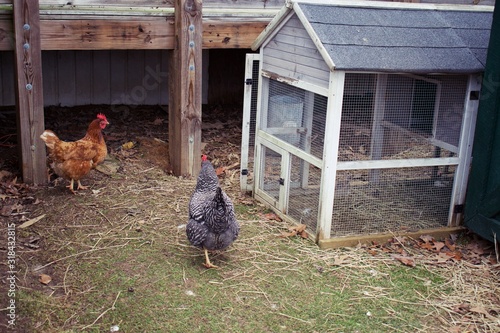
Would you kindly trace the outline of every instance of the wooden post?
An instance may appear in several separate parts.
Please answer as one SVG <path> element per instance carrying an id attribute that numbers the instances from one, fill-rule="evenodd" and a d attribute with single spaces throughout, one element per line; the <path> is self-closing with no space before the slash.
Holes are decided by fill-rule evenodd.
<path id="1" fill-rule="evenodd" d="M 197 176 L 200 170 L 201 158 L 201 130 L 202 112 L 201 108 L 202 96 L 202 0 L 175 0 L 175 47 L 171 58 L 170 68 L 169 123 L 169 147 L 170 161 L 174 174 Z"/>
<path id="2" fill-rule="evenodd" d="M 23 181 L 27 183 L 43 184 L 47 182 L 46 169 L 46 157 L 45 146 L 40 136 L 44 129 L 43 89 L 42 84 L 42 73 L 39 6 L 38 0 L 15 0 L 13 4 L 14 27 L 15 37 L 16 81 L 16 92 L 18 145 L 20 149 L 20 158 Z"/>

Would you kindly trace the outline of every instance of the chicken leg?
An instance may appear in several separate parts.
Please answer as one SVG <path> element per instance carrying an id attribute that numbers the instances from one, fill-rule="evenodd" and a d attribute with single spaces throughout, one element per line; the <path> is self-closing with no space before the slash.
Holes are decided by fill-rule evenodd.
<path id="1" fill-rule="evenodd" d="M 66 187 L 74 194 L 76 194 L 75 190 L 74 189 L 74 179 L 71 179 L 70 183 L 71 184 Z M 80 183 L 80 180 L 77 180 L 77 190 L 85 190 L 88 188 Z"/>
<path id="2" fill-rule="evenodd" d="M 203 265 L 207 268 L 218 268 L 218 266 L 214 265 L 210 262 L 210 260 L 208 256 L 208 251 L 205 247 L 204 250 L 206 261 Z"/>

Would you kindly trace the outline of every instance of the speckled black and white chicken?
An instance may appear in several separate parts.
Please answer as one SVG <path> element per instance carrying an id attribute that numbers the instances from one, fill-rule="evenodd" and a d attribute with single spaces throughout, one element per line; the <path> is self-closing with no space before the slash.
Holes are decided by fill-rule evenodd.
<path id="1" fill-rule="evenodd" d="M 224 250 L 234 242 L 238 236 L 240 228 L 235 216 L 233 203 L 226 193 L 221 189 L 216 172 L 206 155 L 203 155 L 201 169 L 198 177 L 196 186 L 189 203 L 189 221 L 186 227 L 186 231 L 187 237 L 192 245 L 203 249 L 205 254 L 205 261 L 204 266 L 208 268 L 217 268 L 210 261 L 208 255 L 208 251 Z"/>

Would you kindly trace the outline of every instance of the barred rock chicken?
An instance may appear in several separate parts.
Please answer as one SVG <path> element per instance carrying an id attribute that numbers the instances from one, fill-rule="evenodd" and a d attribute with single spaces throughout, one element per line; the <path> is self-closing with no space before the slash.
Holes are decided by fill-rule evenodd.
<path id="1" fill-rule="evenodd" d="M 198 177 L 196 186 L 189 203 L 189 221 L 186 228 L 187 237 L 193 245 L 204 250 L 206 260 L 204 266 L 208 268 L 218 268 L 210 262 L 208 255 L 208 251 L 225 250 L 238 237 L 239 229 L 239 225 L 235 217 L 234 208 L 233 203 L 219 185 L 219 181 L 216 173 L 210 161 L 207 160 L 207 156 L 203 154 L 201 170 Z"/>
<path id="2" fill-rule="evenodd" d="M 70 180 L 69 190 L 75 194 L 74 187 L 74 181 L 77 181 L 77 189 L 83 190 L 87 188 L 80 183 L 80 179 L 89 173 L 91 169 L 102 163 L 107 155 L 107 147 L 103 136 L 102 131 L 109 123 L 104 114 L 98 114 L 96 119 L 91 122 L 89 126 L 86 134 L 82 139 L 72 142 L 66 142 L 59 139 L 53 131 L 49 130 L 45 130 L 40 137 L 45 143 L 48 149 L 51 162 L 51 167 L 57 175 L 66 179 Z"/>

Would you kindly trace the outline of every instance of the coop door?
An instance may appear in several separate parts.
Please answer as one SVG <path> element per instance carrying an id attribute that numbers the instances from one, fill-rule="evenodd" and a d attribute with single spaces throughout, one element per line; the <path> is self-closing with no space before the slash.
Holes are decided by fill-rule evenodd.
<path id="1" fill-rule="evenodd" d="M 241 156 L 240 169 L 240 186 L 242 191 L 250 191 L 253 187 L 253 169 L 256 121 L 257 99 L 259 64 L 260 54 L 246 54 L 246 61 L 245 80 L 242 129 Z"/>

